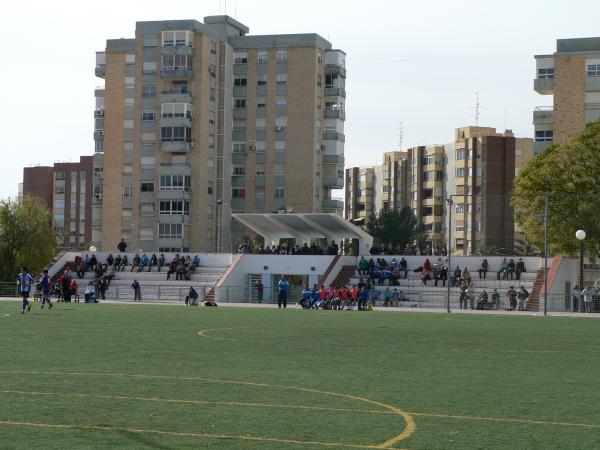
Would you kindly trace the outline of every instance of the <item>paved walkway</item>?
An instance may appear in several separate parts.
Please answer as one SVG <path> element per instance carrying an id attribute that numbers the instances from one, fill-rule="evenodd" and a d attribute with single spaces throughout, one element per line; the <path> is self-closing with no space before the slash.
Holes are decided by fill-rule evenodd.
<path id="1" fill-rule="evenodd" d="M 463 310 L 457 309 L 450 312 L 453 314 L 465 314 L 502 315 L 525 316 L 539 316 L 543 317 L 543 312 L 491 310 Z M 446 308 L 433 308 L 379 307 L 375 307 L 374 310 L 380 312 L 385 312 L 396 313 L 400 312 L 411 313 L 446 313 Z M 177 306 L 185 306 L 184 304 L 174 301 L 147 301 L 135 302 L 128 300 L 107 300 L 100 301 L 102 303 L 141 306 L 146 305 Z M 242 303 L 229 302 L 225 303 L 220 303 L 219 306 L 226 307 L 259 308 L 264 308 L 277 309 L 277 305 L 268 303 Z M 548 312 L 548 316 L 561 317 L 577 317 L 600 318 L 600 314 L 596 313 L 589 314 L 566 311 L 568 312 Z M 0 297 L 0 301 L 11 301 L 17 304 L 20 303 L 20 299 L 13 297 Z M 299 305 L 293 304 L 289 304 L 288 309 L 300 309 Z M 59 308 L 62 303 L 57 303 Z M 82 306 L 85 303 L 81 302 Z"/>

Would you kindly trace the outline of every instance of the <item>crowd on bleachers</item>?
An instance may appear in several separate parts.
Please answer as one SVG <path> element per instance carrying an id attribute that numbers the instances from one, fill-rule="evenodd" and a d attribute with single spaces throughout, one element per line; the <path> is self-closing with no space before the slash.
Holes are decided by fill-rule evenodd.
<path id="1" fill-rule="evenodd" d="M 317 246 L 314 242 L 309 246 L 306 242 L 302 246 L 296 245 L 283 245 L 262 246 L 254 247 L 248 243 L 243 243 L 238 246 L 238 253 L 251 254 L 258 254 L 289 255 L 337 255 L 340 250 L 338 245 L 333 240 L 329 245 L 326 241 L 322 246 Z"/>

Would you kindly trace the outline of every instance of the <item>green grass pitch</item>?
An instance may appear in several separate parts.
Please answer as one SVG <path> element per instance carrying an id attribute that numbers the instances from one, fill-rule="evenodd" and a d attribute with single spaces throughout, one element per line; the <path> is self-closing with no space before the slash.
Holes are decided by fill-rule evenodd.
<path id="1" fill-rule="evenodd" d="M 196 448 L 225 449 L 392 448 L 430 449 L 473 448 L 600 448 L 600 321 L 583 318 L 467 315 L 461 314 L 314 311 L 247 308 L 188 308 L 171 306 L 58 304 L 51 312 L 36 305 L 29 314 L 19 315 L 17 301 L 0 303 L 0 448 L 41 449 L 95 448 Z"/>

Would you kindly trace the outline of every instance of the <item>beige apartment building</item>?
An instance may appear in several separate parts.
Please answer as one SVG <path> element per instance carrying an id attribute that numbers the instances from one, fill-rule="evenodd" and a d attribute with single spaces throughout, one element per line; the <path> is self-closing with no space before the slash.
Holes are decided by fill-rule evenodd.
<path id="1" fill-rule="evenodd" d="M 569 139 L 580 133 L 587 123 L 600 119 L 600 36 L 592 38 L 558 39 L 555 54 L 535 55 L 536 63 L 536 77 L 534 81 L 534 90 L 540 94 L 553 96 L 553 105 L 539 106 L 534 110 L 533 119 L 535 134 L 535 141 L 534 148 L 536 155 L 554 142 L 561 142 Z"/>
<path id="2" fill-rule="evenodd" d="M 519 236 L 510 202 L 513 180 L 523 166 L 533 158 L 533 140 L 528 138 L 515 138 L 510 130 L 500 133 L 493 127 L 471 127 L 456 128 L 454 142 L 444 145 L 420 146 L 411 148 L 404 152 L 385 153 L 383 166 L 346 169 L 346 218 L 362 224 L 371 212 L 377 213 L 383 207 L 393 207 L 399 209 L 406 205 L 410 206 L 415 214 L 424 244 L 432 249 L 442 250 L 448 243 L 449 204 L 447 199 L 452 199 L 452 253 L 458 255 L 473 254 L 480 249 L 494 247 L 500 251 L 513 252 L 515 239 Z M 393 181 L 394 186 L 385 189 L 387 194 L 394 194 L 393 200 L 383 195 L 385 177 L 392 173 L 388 161 L 393 161 L 396 176 Z"/>
<path id="3" fill-rule="evenodd" d="M 102 107 L 102 130 L 96 129 L 96 141 L 102 140 L 102 181 L 97 193 L 94 236 L 101 249 L 113 249 L 122 237 L 132 248 L 148 251 L 230 251 L 233 239 L 246 233 L 242 225 L 232 220 L 232 212 L 263 213 L 286 207 L 296 212 L 342 212 L 342 202 L 332 199 L 331 191 L 344 186 L 345 52 L 333 49 L 329 42 L 316 34 L 251 36 L 246 26 L 227 16 L 204 17 L 204 23 L 192 20 L 137 22 L 135 38 L 108 40 L 105 51 L 97 53 L 96 74 L 105 80 L 104 91 L 96 90 L 97 110 Z"/>

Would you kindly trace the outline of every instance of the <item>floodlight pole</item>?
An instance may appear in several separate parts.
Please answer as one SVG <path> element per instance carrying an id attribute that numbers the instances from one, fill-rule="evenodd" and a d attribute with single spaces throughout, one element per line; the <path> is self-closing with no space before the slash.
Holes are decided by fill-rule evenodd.
<path id="1" fill-rule="evenodd" d="M 450 276 L 451 266 L 451 254 L 452 250 L 451 246 L 452 240 L 451 238 L 452 234 L 452 213 L 453 205 L 452 194 L 446 199 L 448 206 L 449 210 L 448 231 L 448 241 L 447 246 L 448 252 L 447 277 L 446 282 L 447 280 L 447 313 L 450 313 L 450 288 L 451 280 Z"/>
<path id="2" fill-rule="evenodd" d="M 547 314 L 547 286 L 548 264 L 548 193 L 545 197 L 544 218 L 544 316 L 548 315 Z"/>

